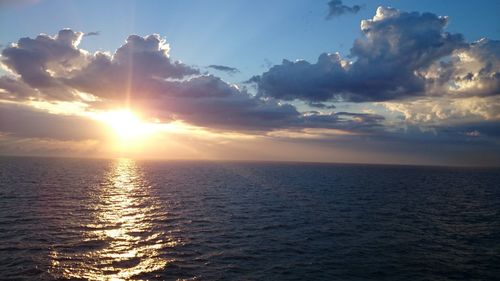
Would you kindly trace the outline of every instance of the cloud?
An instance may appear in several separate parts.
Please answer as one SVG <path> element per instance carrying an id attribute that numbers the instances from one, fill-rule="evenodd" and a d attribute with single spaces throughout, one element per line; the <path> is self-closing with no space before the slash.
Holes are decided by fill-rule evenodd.
<path id="1" fill-rule="evenodd" d="M 34 101 L 54 102 L 61 101 L 79 102 L 88 111 L 114 110 L 124 106 L 129 106 L 141 113 L 142 117 L 163 122 L 180 121 L 209 130 L 241 133 L 271 137 L 287 134 L 297 136 L 313 130 L 315 139 L 333 140 L 332 134 L 343 135 L 342 139 L 361 146 L 363 138 L 411 143 L 436 139 L 447 143 L 456 139 L 494 142 L 498 136 L 487 122 L 493 124 L 500 118 L 499 99 L 495 93 L 498 58 L 497 42 L 485 39 L 468 45 L 460 35 L 451 35 L 442 31 L 447 19 L 430 14 L 405 13 L 392 9 L 379 8 L 374 18 L 361 24 L 366 38 L 356 40 L 352 49 L 353 60 L 344 59 L 337 53 L 320 55 L 316 63 L 284 60 L 282 64 L 274 66 L 265 73 L 250 79 L 258 85 L 257 96 L 244 88 L 228 83 L 216 76 L 200 74 L 200 70 L 170 58 L 170 45 L 158 35 L 139 36 L 131 34 L 114 53 L 96 52 L 92 53 L 78 47 L 84 33 L 64 29 L 55 36 L 41 35 L 33 39 L 23 38 L 2 52 L 2 62 L 13 74 L 0 77 L 0 100 L 4 101 L 1 108 L 0 131 L 12 137 L 51 139 L 66 141 L 101 139 L 99 124 L 81 117 L 51 114 L 25 106 L 15 105 Z M 353 102 L 382 101 L 379 106 L 392 114 L 347 112 L 332 105 L 334 101 Z M 318 108 L 318 111 L 302 111 L 301 107 L 282 101 L 291 101 L 300 99 L 309 107 Z M 461 81 L 475 81 L 473 87 Z M 403 119 L 394 119 L 393 115 L 403 115 Z"/>
<path id="2" fill-rule="evenodd" d="M 57 83 L 53 78 L 54 75 L 61 75 L 66 74 L 74 68 L 79 66 L 84 57 L 84 53 L 77 48 L 83 34 L 80 32 L 74 32 L 68 29 L 60 30 L 56 36 L 52 37 L 43 34 L 38 36 L 34 39 L 28 38 L 22 38 L 16 43 L 2 51 L 2 63 L 12 71 L 20 75 L 23 81 L 33 87 L 49 87 Z"/>
<path id="3" fill-rule="evenodd" d="M 120 95 L 127 92 L 128 83 L 121 83 L 126 80 L 130 83 L 147 83 L 149 79 L 179 79 L 191 74 L 198 74 L 199 71 L 176 61 L 171 61 L 168 54 L 169 48 L 168 44 L 156 34 L 145 37 L 134 35 L 129 36 L 124 44 L 112 55 L 100 52 L 92 54 L 77 47 L 83 37 L 83 32 L 75 32 L 69 29 L 60 30 L 56 36 L 40 35 L 34 39 L 28 38 L 22 38 L 16 43 L 2 51 L 2 62 L 8 69 L 21 77 L 19 82 L 30 86 L 34 91 L 30 92 L 35 95 L 30 98 L 49 100 L 76 100 L 78 92 L 87 92 L 102 97 L 109 95 Z M 0 83 L 0 89 L 6 90 L 5 83 Z M 25 95 L 16 92 L 20 97 Z"/>
<path id="4" fill-rule="evenodd" d="M 229 74 L 234 74 L 240 72 L 237 68 L 221 65 L 209 65 L 208 68 L 211 68 L 220 71 L 225 72 Z"/>
<path id="5" fill-rule="evenodd" d="M 53 114 L 24 105 L 5 103 L 0 103 L 0 132 L 4 133 L 11 137 L 26 138 L 51 139 L 66 141 L 74 141 L 103 139 L 105 136 L 106 127 L 101 123 L 84 117 Z"/>
<path id="6" fill-rule="evenodd" d="M 146 36 L 130 35 L 115 52 L 89 52 L 79 47 L 84 33 L 63 29 L 56 36 L 40 35 L 35 38 L 23 38 L 3 50 L 1 60 L 11 73 L 0 77 L 0 137 L 7 135 L 8 139 L 37 139 L 73 142 L 102 139 L 104 130 L 101 124 L 83 117 L 53 114 L 31 107 L 38 102 L 76 102 L 88 111 L 106 111 L 128 106 L 138 111 L 142 117 L 162 122 L 179 121 L 204 128 L 207 133 L 248 134 L 252 137 L 275 141 L 279 147 L 284 138 L 300 140 L 304 138 L 336 147 L 337 151 L 345 147 L 360 154 L 370 147 L 387 156 L 394 148 L 404 155 L 440 155 L 440 148 L 446 147 L 449 159 L 460 159 L 461 155 L 479 159 L 473 152 L 498 152 L 500 99 L 498 82 L 499 58 L 499 41 L 485 39 L 468 44 L 460 34 L 448 34 L 444 30 L 448 19 L 427 13 L 407 13 L 388 8 L 379 8 L 374 18 L 361 22 L 363 37 L 354 42 L 349 58 L 343 58 L 337 53 L 322 53 L 316 62 L 286 60 L 250 80 L 258 84 L 256 94 L 246 88 L 231 84 L 214 75 L 201 74 L 199 69 L 171 58 L 167 41 L 156 34 Z M 349 106 L 362 112 L 345 112 L 346 102 L 375 102 Z M 214 69 L 231 70 L 228 66 L 210 65 Z M 491 156 L 490 163 L 499 162 Z M 433 147 L 428 152 L 424 144 Z M 303 101 L 295 104 L 286 101 Z"/>
<path id="7" fill-rule="evenodd" d="M 29 85 L 25 83 L 21 80 L 17 79 L 7 76 L 0 76 L 0 100 L 23 101 L 27 100 L 31 97 L 38 96 L 39 94 L 38 90 L 29 86 Z"/>
<path id="8" fill-rule="evenodd" d="M 247 92 L 227 83 L 215 76 L 209 75 L 196 77 L 182 81 L 158 81 L 148 89 L 144 88 L 137 90 L 149 94 L 143 98 L 136 98 L 133 102 L 163 120 L 180 120 L 195 125 L 215 129 L 243 131 L 268 131 L 277 129 L 314 127 L 323 128 L 340 128 L 348 130 L 361 130 L 373 127 L 375 123 L 380 123 L 384 119 L 376 116 L 368 118 L 372 115 L 355 116 L 359 118 L 345 118 L 347 113 L 335 113 L 326 115 L 318 113 L 308 114 L 301 113 L 293 106 L 289 104 L 282 104 L 273 99 L 263 99 L 251 95 Z"/>
<path id="9" fill-rule="evenodd" d="M 292 100 L 296 99 L 315 102 L 334 101 L 360 102 L 393 100 L 430 95 L 443 95 L 449 92 L 429 91 L 429 85 L 435 83 L 430 74 L 438 63 L 446 66 L 446 60 L 477 48 L 472 44 L 467 44 L 461 34 L 451 34 L 444 31 L 449 18 L 435 15 L 430 13 L 404 12 L 391 8 L 378 7 L 374 18 L 361 21 L 361 30 L 365 37 L 355 40 L 349 55 L 353 60 L 342 59 L 338 53 L 333 54 L 325 53 L 320 55 L 316 63 L 311 63 L 301 60 L 293 62 L 285 59 L 280 65 L 275 65 L 261 75 L 253 77 L 250 81 L 256 82 L 261 96 L 267 96 L 285 100 Z M 485 69 L 485 76 L 490 77 L 491 92 L 498 92 L 496 73 L 492 75 L 493 67 L 488 68 L 486 61 L 481 61 L 478 56 L 472 58 Z M 483 48 L 484 56 L 499 57 L 492 49 Z M 468 95 L 474 94 L 466 91 Z"/>
<path id="10" fill-rule="evenodd" d="M 328 2 L 329 10 L 327 17 L 327 19 L 328 19 L 348 13 L 356 14 L 360 11 L 362 7 L 359 5 L 348 6 L 343 4 L 341 0 L 332 0 Z"/>
<path id="11" fill-rule="evenodd" d="M 306 115 L 303 121 L 307 125 L 302 127 L 309 128 L 320 128 L 341 129 L 349 131 L 366 132 L 374 129 L 378 129 L 382 128 L 381 122 L 385 120 L 385 117 L 375 114 L 361 113 L 339 112 L 327 114 L 321 114 L 314 112 L 312 114 Z"/>
<path id="12" fill-rule="evenodd" d="M 85 36 L 96 36 L 100 35 L 100 31 L 94 31 L 92 32 L 88 32 L 83 35 Z"/>
<path id="13" fill-rule="evenodd" d="M 460 49 L 453 52 L 448 61 L 440 61 L 436 62 L 428 69 L 420 74 L 426 77 L 426 91 L 432 93 L 447 93 L 450 95 L 461 97 L 476 96 L 492 96 L 500 94 L 500 41 L 483 38 L 476 42 L 474 42 L 465 48 Z"/>
<path id="14" fill-rule="evenodd" d="M 128 98 L 134 98 L 134 95 L 142 95 L 147 93 L 133 91 L 147 86 L 149 82 L 154 84 L 156 80 L 175 79 L 181 79 L 187 76 L 198 74 L 198 70 L 177 61 L 172 61 L 169 56 L 169 45 L 157 35 L 150 35 L 145 37 L 141 37 L 136 35 L 130 35 L 127 39 L 124 45 L 117 49 L 113 55 L 97 52 L 88 56 L 88 63 L 85 67 L 73 72 L 64 79 L 65 84 L 81 91 L 91 93 L 99 97 L 106 98 L 124 98 L 128 95 L 133 95 Z"/>
<path id="15" fill-rule="evenodd" d="M 145 90 L 150 93 L 148 98 L 135 101 L 143 104 L 142 108 L 154 109 L 157 113 L 157 117 L 168 120 L 181 120 L 199 126 L 231 130 L 267 130 L 289 126 L 301 115 L 292 105 L 281 105 L 273 100 L 263 100 L 255 98 L 233 86 L 226 83 L 219 78 L 212 76 L 201 76 L 184 81 L 158 81 L 154 89 Z"/>
<path id="16" fill-rule="evenodd" d="M 249 80 L 257 83 L 260 96 L 267 96 L 283 100 L 291 101 L 297 99 L 314 102 L 330 101 L 333 97 L 333 87 L 338 87 L 340 83 L 344 83 L 343 80 L 347 80 L 347 73 L 343 66 L 343 62 L 338 53 L 334 54 L 328 54 L 324 53 L 319 57 L 317 63 L 313 64 L 303 60 L 293 62 L 288 60 L 283 60 L 282 64 L 273 66 L 271 69 L 260 76 L 255 76 Z"/>
<path id="17" fill-rule="evenodd" d="M 2 53 L 1 61 L 4 66 L 21 77 L 21 81 L 33 89 L 39 89 L 35 92 L 40 95 L 40 98 L 63 100 L 72 100 L 75 94 L 56 78 L 69 75 L 72 70 L 80 68 L 85 62 L 86 54 L 77 47 L 82 37 L 83 33 L 73 31 L 68 29 L 60 30 L 57 35 L 53 37 L 43 34 L 38 36 L 34 39 L 28 38 L 22 38 L 16 43 L 4 49 Z"/>
<path id="18" fill-rule="evenodd" d="M 89 110 L 99 110 L 114 109 L 125 105 L 138 108 L 145 117 L 158 119 L 167 122 L 176 120 L 203 127 L 221 130 L 262 132 L 287 128 L 339 128 L 347 130 L 369 130 L 384 119 L 378 116 L 362 115 L 349 115 L 345 113 L 333 113 L 326 115 L 319 113 L 300 113 L 294 105 L 280 103 L 274 99 L 255 96 L 212 75 L 200 75 L 199 70 L 169 58 L 170 48 L 166 41 L 157 35 L 141 36 L 131 35 L 126 39 L 125 43 L 112 54 L 100 52 L 91 53 L 77 47 L 84 33 L 64 29 L 55 36 L 40 35 L 34 39 L 23 38 L 17 43 L 3 51 L 3 63 L 19 77 L 8 76 L 0 77 L 0 96 L 5 100 L 21 102 L 26 100 L 53 101 L 76 101 L 86 104 Z"/>
<path id="19" fill-rule="evenodd" d="M 444 97 L 431 98 L 401 102 L 385 102 L 381 104 L 389 110 L 393 112 L 400 113 L 404 118 L 405 122 L 416 124 L 440 124 L 488 120 L 500 120 L 500 96 L 492 96 L 490 97 L 471 97 L 458 99 L 454 98 Z"/>
<path id="20" fill-rule="evenodd" d="M 337 107 L 334 105 L 329 105 L 319 102 L 309 102 L 306 104 L 312 107 L 314 107 L 322 109 L 334 109 Z"/>

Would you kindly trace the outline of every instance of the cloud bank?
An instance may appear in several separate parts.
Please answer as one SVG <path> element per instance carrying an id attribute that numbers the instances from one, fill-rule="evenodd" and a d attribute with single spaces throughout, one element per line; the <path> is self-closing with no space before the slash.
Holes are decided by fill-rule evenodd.
<path id="1" fill-rule="evenodd" d="M 84 33 L 63 29 L 56 36 L 40 35 L 33 39 L 23 38 L 2 52 L 2 63 L 19 77 L 5 76 L 0 78 L 0 97 L 5 100 L 16 101 L 80 102 L 88 105 L 90 109 L 100 110 L 110 109 L 126 105 L 138 108 L 148 118 L 166 122 L 173 121 L 181 121 L 194 125 L 208 128 L 235 131 L 267 131 L 286 128 L 325 128 L 355 130 L 371 129 L 384 118 L 380 116 L 368 114 L 328 113 L 313 112 L 301 113 L 292 104 L 283 104 L 272 98 L 255 97 L 246 91 L 228 83 L 213 75 L 201 75 L 198 69 L 173 60 L 169 56 L 170 48 L 166 41 L 157 35 L 142 36 L 132 35 L 127 38 L 124 44 L 112 54 L 100 52 L 91 53 L 78 47 Z"/>

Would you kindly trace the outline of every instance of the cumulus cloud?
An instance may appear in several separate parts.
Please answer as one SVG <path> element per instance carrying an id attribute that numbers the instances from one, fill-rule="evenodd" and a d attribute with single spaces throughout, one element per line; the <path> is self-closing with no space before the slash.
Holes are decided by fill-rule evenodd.
<path id="1" fill-rule="evenodd" d="M 86 61 L 86 53 L 77 47 L 82 37 L 83 33 L 73 31 L 68 29 L 60 30 L 57 35 L 53 37 L 43 34 L 38 36 L 34 39 L 30 38 L 22 38 L 17 42 L 6 48 L 2 52 L 1 62 L 7 68 L 21 77 L 19 85 L 24 83 L 33 89 L 29 94 L 36 94 L 36 98 L 41 98 L 51 100 L 73 100 L 75 97 L 75 92 L 59 81 L 57 77 L 63 77 L 70 74 L 70 72 L 81 67 Z M 5 92 L 13 83 L 5 84 L 12 81 L 2 80 L 0 83 L 0 91 Z M 21 93 L 14 93 L 24 98 L 28 91 L 24 91 Z"/>
<path id="2" fill-rule="evenodd" d="M 447 93 L 451 95 L 460 97 L 475 96 L 491 96 L 500 94 L 500 41 L 484 38 L 471 44 L 465 48 L 454 51 L 448 61 L 442 61 L 434 63 L 430 68 L 420 74 L 426 77 L 426 91 L 432 93 Z"/>
<path id="3" fill-rule="evenodd" d="M 45 88 L 59 85 L 55 80 L 53 76 L 59 76 L 66 75 L 73 69 L 79 67 L 82 62 L 85 58 L 85 54 L 77 48 L 83 33 L 73 31 L 68 29 L 60 30 L 56 36 L 40 35 L 34 39 L 28 38 L 22 38 L 16 43 L 2 51 L 2 63 L 12 71 L 20 75 L 23 81 L 34 88 Z"/>
<path id="4" fill-rule="evenodd" d="M 342 0 L 332 0 L 328 2 L 329 12 L 327 16 L 327 20 L 328 19 L 348 13 L 356 14 L 360 11 L 362 7 L 359 5 L 348 6 L 343 4 Z"/>
<path id="5" fill-rule="evenodd" d="M 56 101 L 66 100 L 83 102 L 92 110 L 104 110 L 124 105 L 139 108 L 145 117 L 168 121 L 177 120 L 199 126 L 216 129 L 246 131 L 267 131 L 286 128 L 339 128 L 347 130 L 369 130 L 383 121 L 383 117 L 369 114 L 353 115 L 344 112 L 327 114 L 319 113 L 300 113 L 294 105 L 280 103 L 275 98 L 265 98 L 253 95 L 212 75 L 201 75 L 198 69 L 173 60 L 169 56 L 170 47 L 165 40 L 156 35 L 142 36 L 132 35 L 112 54 L 101 52 L 91 53 L 77 47 L 84 33 L 64 29 L 55 36 L 40 35 L 34 39 L 23 38 L 2 52 L 3 63 L 19 77 L 6 76 L 0 77 L 0 99 L 21 102 L 27 100 Z"/>
<path id="6" fill-rule="evenodd" d="M 498 130 L 493 129 L 500 119 L 500 41 L 485 39 L 470 43 L 466 42 L 461 34 L 451 34 L 445 31 L 448 18 L 428 13 L 404 12 L 391 8 L 379 7 L 373 18 L 361 21 L 362 38 L 355 40 L 347 58 L 343 58 L 337 53 L 322 53 L 314 64 L 303 60 L 292 61 L 284 60 L 281 64 L 273 66 L 266 72 L 249 80 L 257 85 L 258 97 L 269 97 L 285 101 L 300 100 L 313 107 L 324 109 L 324 103 L 347 102 L 363 103 L 373 102 L 384 107 L 387 115 L 383 130 L 377 130 L 375 135 L 382 141 L 394 140 L 409 143 L 417 141 L 446 143 L 468 141 L 473 137 L 476 142 L 490 139 L 487 145 L 498 145 Z"/>
<path id="7" fill-rule="evenodd" d="M 157 35 L 151 35 L 144 37 L 134 35 L 130 35 L 126 40 L 125 44 L 118 48 L 113 55 L 100 52 L 88 55 L 87 59 L 88 63 L 82 68 L 72 72 L 61 80 L 66 85 L 82 92 L 90 93 L 100 98 L 121 99 L 130 98 L 128 99 L 140 98 L 149 94 L 150 90 L 149 84 L 155 85 L 159 82 L 169 79 L 181 79 L 191 75 L 199 74 L 199 70 L 196 69 L 177 61 L 172 61 L 169 56 L 169 52 L 170 48 L 166 41 Z"/>
<path id="8" fill-rule="evenodd" d="M 225 72 L 229 74 L 234 74 L 239 72 L 240 71 L 236 68 L 222 65 L 209 65 L 208 68 L 211 68 L 220 71 Z"/>
<path id="9" fill-rule="evenodd" d="M 500 120 L 500 97 L 493 96 L 491 97 L 473 97 L 457 99 L 444 97 L 423 99 L 401 102 L 385 102 L 381 104 L 391 111 L 401 114 L 406 122 L 417 124 L 441 124 L 463 122 L 486 120 Z"/>
<path id="10" fill-rule="evenodd" d="M 256 82 L 261 96 L 268 96 L 286 100 L 298 99 L 311 102 L 332 101 L 348 101 L 352 102 L 385 101 L 434 95 L 444 95 L 459 91 L 461 95 L 491 95 L 500 93 L 498 81 L 498 41 L 484 40 L 469 45 L 460 34 L 451 34 L 444 31 L 448 21 L 447 17 L 438 16 L 430 13 L 404 12 L 391 8 L 378 7 L 374 18 L 361 21 L 361 30 L 365 37 L 355 40 L 350 52 L 351 61 L 343 59 L 337 54 L 322 54 L 316 63 L 284 60 L 282 64 L 274 66 L 261 75 L 253 77 L 250 81 Z"/>
<path id="11" fill-rule="evenodd" d="M 344 81 L 348 80 L 344 62 L 338 53 L 330 54 L 321 54 L 315 65 L 303 60 L 293 62 L 288 60 L 283 60 L 282 64 L 273 66 L 271 69 L 260 76 L 255 76 L 249 80 L 257 83 L 260 96 L 268 96 L 279 99 L 289 101 L 297 99 L 314 102 L 318 102 L 331 100 L 335 92 L 333 91 L 334 87 L 338 87 L 340 92 L 340 87 L 346 87 L 340 85 Z"/>
<path id="12" fill-rule="evenodd" d="M 28 38 L 22 38 L 16 43 L 2 51 L 2 63 L 11 71 L 21 77 L 17 82 L 27 84 L 33 89 L 31 98 L 47 100 L 75 100 L 78 92 L 88 92 L 97 96 L 122 95 L 130 84 L 146 83 L 151 79 L 178 79 L 193 74 L 198 74 L 199 71 L 176 61 L 171 61 L 169 57 L 169 45 L 157 35 L 152 35 L 145 37 L 134 35 L 129 36 L 124 44 L 112 55 L 100 52 L 92 54 L 77 47 L 83 37 L 83 32 L 76 32 L 69 29 L 63 29 L 56 36 L 40 35 L 34 39 Z M 0 81 L 0 90 L 24 97 L 27 91 L 13 93 L 7 89 L 6 81 Z"/>

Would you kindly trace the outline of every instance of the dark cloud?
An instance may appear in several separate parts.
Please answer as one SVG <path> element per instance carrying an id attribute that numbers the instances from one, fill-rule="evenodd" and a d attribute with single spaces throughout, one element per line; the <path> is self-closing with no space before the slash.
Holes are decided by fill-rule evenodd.
<path id="1" fill-rule="evenodd" d="M 172 119 L 181 120 L 196 125 L 206 127 L 233 130 L 268 130 L 288 126 L 301 115 L 292 105 L 281 105 L 272 100 L 265 101 L 254 97 L 243 91 L 226 83 L 219 78 L 212 76 L 201 76 L 183 81 L 157 81 L 153 87 L 142 91 L 148 93 L 147 97 L 135 99 L 136 103 L 149 110 L 153 110 L 157 116 L 167 120 Z"/>
<path id="2" fill-rule="evenodd" d="M 451 54 L 456 50 L 466 47 L 463 36 L 459 34 L 451 34 L 444 31 L 448 21 L 448 17 L 442 17 L 429 13 L 411 13 L 401 12 L 395 9 L 379 7 L 373 20 L 362 20 L 361 29 L 366 37 L 355 41 L 350 54 L 357 58 L 349 71 L 355 78 L 352 86 L 352 99 L 385 100 L 395 99 L 406 96 L 425 95 L 425 79 L 420 75 L 416 74 L 417 71 L 424 70 L 437 61 Z"/>
<path id="3" fill-rule="evenodd" d="M 342 0 L 332 0 L 328 2 L 329 11 L 327 16 L 327 20 L 328 19 L 348 13 L 356 14 L 360 11 L 362 7 L 359 5 L 348 6 L 343 4 Z"/>
<path id="4" fill-rule="evenodd" d="M 248 131 L 268 131 L 278 129 L 301 128 L 326 128 L 352 130 L 362 130 L 371 128 L 383 121 L 383 117 L 369 114 L 355 115 L 348 115 L 348 113 L 335 113 L 324 115 L 319 113 L 307 114 L 301 113 L 293 106 L 289 104 L 281 104 L 273 99 L 263 99 L 251 95 L 245 91 L 226 83 L 217 77 L 209 75 L 197 77 L 183 81 L 157 81 L 153 88 L 140 90 L 144 93 L 149 93 L 145 98 L 135 98 L 134 102 L 141 108 L 146 108 L 158 118 L 166 120 L 181 120 L 199 126 L 225 130 Z"/>
<path id="5" fill-rule="evenodd" d="M 318 102 L 309 102 L 306 104 L 312 107 L 323 109 L 334 109 L 337 107 L 334 105 L 328 105 L 324 103 Z"/>
<path id="6" fill-rule="evenodd" d="M 339 89 L 340 84 L 349 79 L 346 71 L 342 66 L 341 60 L 339 54 L 322 54 L 315 65 L 303 60 L 293 62 L 284 59 L 281 65 L 274 65 L 271 69 L 260 76 L 256 76 L 249 80 L 252 82 L 256 82 L 258 86 L 259 95 L 266 96 L 289 101 L 297 99 L 314 102 L 318 102 L 332 100 L 334 93 L 334 87 Z"/>
<path id="7" fill-rule="evenodd" d="M 208 68 L 211 68 L 220 71 L 225 72 L 229 74 L 234 74 L 239 72 L 240 71 L 236 68 L 222 65 L 209 65 Z"/>
<path id="8" fill-rule="evenodd" d="M 431 68 L 448 57 L 470 47 L 461 34 L 451 34 L 443 31 L 449 19 L 429 13 L 408 13 L 389 8 L 379 7 L 373 19 L 361 21 L 361 30 L 365 36 L 355 41 L 351 50 L 352 61 L 344 60 L 337 54 L 322 54 L 316 63 L 312 64 L 305 61 L 293 61 L 284 60 L 282 64 L 274 66 L 260 76 L 253 77 L 250 81 L 257 82 L 260 96 L 268 96 L 284 100 L 292 100 L 297 99 L 314 102 L 329 101 L 348 101 L 355 102 L 395 100 L 410 97 L 416 97 L 431 94 L 446 94 L 446 92 L 427 92 Z M 495 53 L 487 52 L 492 56 L 498 57 Z"/>
<path id="9" fill-rule="evenodd" d="M 85 36 L 96 36 L 100 35 L 100 31 L 94 31 L 92 32 L 88 32 L 83 35 Z"/>

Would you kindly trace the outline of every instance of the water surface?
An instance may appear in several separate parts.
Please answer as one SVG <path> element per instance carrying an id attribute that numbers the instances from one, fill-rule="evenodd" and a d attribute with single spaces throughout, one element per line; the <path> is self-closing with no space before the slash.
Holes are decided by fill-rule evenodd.
<path id="1" fill-rule="evenodd" d="M 122 280 L 452 280 L 493 280 L 500 276 L 500 171 L 490 169 L 442 168 L 432 167 L 267 163 L 167 162 L 128 160 L 97 160 L 0 157 L 0 279 L 25 280 L 41 279 Z"/>

